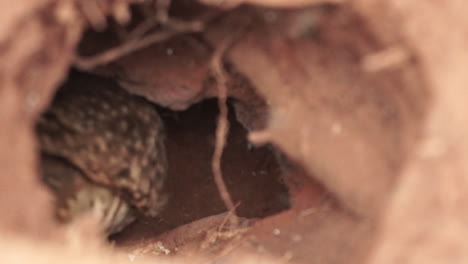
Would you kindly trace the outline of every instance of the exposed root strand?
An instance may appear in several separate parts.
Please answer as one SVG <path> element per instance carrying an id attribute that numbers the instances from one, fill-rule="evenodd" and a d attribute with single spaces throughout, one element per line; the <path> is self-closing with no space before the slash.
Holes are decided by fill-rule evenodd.
<path id="1" fill-rule="evenodd" d="M 225 40 L 218 46 L 213 55 L 211 62 L 211 69 L 216 80 L 218 92 L 218 101 L 219 113 L 216 131 L 216 139 L 215 148 L 212 160 L 212 168 L 215 182 L 221 197 L 227 209 L 235 215 L 235 206 L 224 181 L 221 168 L 221 160 L 224 149 L 225 146 L 229 128 L 228 117 L 227 94 L 227 80 L 226 73 L 223 66 L 223 56 L 232 42 L 232 38 Z"/>

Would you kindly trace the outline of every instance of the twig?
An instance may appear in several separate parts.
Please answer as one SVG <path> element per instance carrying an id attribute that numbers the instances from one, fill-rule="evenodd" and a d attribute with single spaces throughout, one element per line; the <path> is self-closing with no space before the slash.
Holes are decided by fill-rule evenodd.
<path id="1" fill-rule="evenodd" d="M 75 60 L 75 66 L 83 70 L 89 70 L 99 65 L 105 64 L 115 60 L 135 51 L 146 47 L 152 44 L 164 41 L 169 39 L 176 35 L 180 34 L 196 32 L 202 31 L 204 26 L 204 22 L 196 20 L 194 21 L 186 21 L 170 18 L 168 14 L 168 10 L 172 0 L 160 0 L 156 2 L 157 13 L 155 17 L 151 17 L 145 21 L 126 36 L 126 40 L 123 44 L 117 47 L 106 50 L 100 54 L 84 58 L 78 56 Z M 145 37 L 143 36 L 158 24 L 164 25 L 165 30 L 156 32 Z"/>
<path id="2" fill-rule="evenodd" d="M 99 5 L 96 0 L 91 0 L 93 1 L 77 1 L 77 2 L 80 6 L 83 14 L 91 25 L 96 31 L 100 31 L 106 28 L 107 24 L 106 17 L 102 10 L 100 9 Z"/>
<path id="3" fill-rule="evenodd" d="M 227 214 L 224 218 L 222 222 L 221 223 L 218 228 L 218 232 L 222 232 L 227 222 L 231 217 L 234 213 L 234 218 L 232 220 L 236 226 L 237 228 L 238 220 L 237 215 L 236 217 L 234 210 L 237 208 L 240 204 L 240 202 L 238 202 L 234 205 L 233 210 L 229 210 Z"/>
<path id="4" fill-rule="evenodd" d="M 157 25 L 158 25 L 158 21 L 153 17 L 151 16 L 142 22 L 126 36 L 126 41 L 133 41 L 142 37 Z"/>
<path id="5" fill-rule="evenodd" d="M 399 66 L 408 61 L 410 58 L 409 52 L 403 47 L 399 46 L 393 46 L 386 49 L 379 51 L 375 53 L 369 54 L 364 57 L 361 63 L 363 70 L 367 72 L 376 72 L 395 67 Z"/>
<path id="6" fill-rule="evenodd" d="M 291 0 L 287 1 L 283 0 L 199 0 L 201 3 L 214 6 L 225 9 L 231 9 L 236 7 L 242 4 L 248 4 L 267 7 L 274 8 L 298 8 L 315 5 L 324 4 L 341 4 L 346 2 L 346 0 Z"/>
<path id="7" fill-rule="evenodd" d="M 83 70 L 89 70 L 95 67 L 115 60 L 126 55 L 135 51 L 146 47 L 150 45 L 155 43 L 164 41 L 176 35 L 180 34 L 185 32 L 169 30 L 167 31 L 158 32 L 143 38 L 139 40 L 132 40 L 127 42 L 122 45 L 115 48 L 112 48 L 100 54 L 94 56 L 88 57 L 77 57 L 75 60 L 75 66 Z"/>
<path id="8" fill-rule="evenodd" d="M 164 27 L 174 31 L 180 31 L 181 33 L 190 32 L 201 32 L 204 28 L 204 22 L 196 20 L 192 21 L 185 21 L 177 19 L 171 18 L 165 18 L 164 23 L 160 20 L 161 18 L 151 16 L 139 25 L 127 35 L 126 40 L 129 41 L 133 41 L 142 37 L 153 29 L 158 25 L 164 25 Z"/>
<path id="9" fill-rule="evenodd" d="M 127 40 L 132 40 L 137 39 L 141 37 L 152 29 L 157 25 L 162 24 L 166 24 L 169 18 L 169 8 L 172 0 L 156 0 L 149 9 L 155 9 L 145 14 L 147 18 L 130 33 Z"/>
<path id="10" fill-rule="evenodd" d="M 170 0 L 157 0 L 155 4 L 156 10 L 156 19 L 161 22 L 164 23 L 168 21 L 169 17 L 169 9 L 172 1 Z"/>
<path id="11" fill-rule="evenodd" d="M 221 167 L 221 160 L 224 149 L 225 146 L 229 128 L 228 117 L 227 94 L 227 82 L 226 73 L 223 66 L 223 57 L 228 49 L 231 45 L 238 34 L 235 34 L 221 42 L 221 43 L 214 52 L 211 62 L 211 70 L 216 80 L 218 92 L 218 101 L 219 113 L 216 131 L 216 140 L 214 153 L 212 159 L 212 168 L 215 182 L 221 197 L 227 209 L 235 215 L 236 215 L 234 203 L 229 193 L 223 178 Z"/>

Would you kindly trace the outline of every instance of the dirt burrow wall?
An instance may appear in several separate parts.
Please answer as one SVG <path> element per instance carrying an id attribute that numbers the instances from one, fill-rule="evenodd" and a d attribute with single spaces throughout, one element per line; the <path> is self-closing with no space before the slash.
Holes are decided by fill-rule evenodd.
<path id="1" fill-rule="evenodd" d="M 467 148 L 464 138 L 467 128 L 464 99 L 468 78 L 464 71 L 467 67 L 466 35 L 468 26 L 466 7 L 459 0 L 440 3 L 415 0 L 409 1 L 356 0 L 342 2 L 336 8 L 291 10 L 251 9 L 247 8 L 224 12 L 223 17 L 208 25 L 201 34 L 214 50 L 231 33 L 241 29 L 241 36 L 225 56 L 229 62 L 266 101 L 270 110 L 266 125 L 250 134 L 251 140 L 258 143 L 271 142 L 304 167 L 308 176 L 317 179 L 337 201 L 338 205 L 308 221 L 301 220 L 298 202 L 295 209 L 275 218 L 267 219 L 255 227 L 264 240 L 272 234 L 261 233 L 271 227 L 288 227 L 304 234 L 302 243 L 294 249 L 284 238 L 274 245 L 264 241 L 266 247 L 279 248 L 286 259 L 306 263 L 311 260 L 341 263 L 392 263 L 396 261 L 410 263 L 452 261 L 466 261 L 466 233 L 464 205 L 466 198 Z M 46 237 L 56 229 L 50 213 L 47 193 L 38 185 L 36 148 L 32 130 L 35 118 L 47 104 L 54 90 L 65 77 L 69 65 L 73 64 L 76 48 L 86 25 L 90 24 L 97 28 L 102 24 L 102 14 L 112 14 L 125 21 L 125 1 L 99 1 L 101 13 L 96 14 L 73 1 L 20 1 L 14 4 L 0 3 L 4 12 L 0 29 L 1 52 L 0 125 L 2 129 L 0 139 L 1 192 L 0 207 L 3 213 L 0 225 L 4 231 L 19 231 L 28 235 Z M 225 257 L 226 262 L 235 261 L 234 254 L 253 251 L 251 246 L 237 248 Z M 193 102 L 216 94 L 207 88 L 199 98 L 187 97 L 186 102 Z M 292 196 L 309 198 L 299 191 Z M 230 94 L 243 98 L 242 92 Z M 264 256 L 276 254 L 268 251 Z"/>

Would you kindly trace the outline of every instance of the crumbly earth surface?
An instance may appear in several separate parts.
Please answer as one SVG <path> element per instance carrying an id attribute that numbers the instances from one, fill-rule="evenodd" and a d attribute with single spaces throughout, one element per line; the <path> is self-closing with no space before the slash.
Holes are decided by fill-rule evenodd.
<path id="1" fill-rule="evenodd" d="M 165 199 L 160 192 L 167 173 L 167 162 L 164 143 L 165 139 L 164 126 L 154 106 L 145 100 L 127 93 L 111 81 L 87 74 L 74 72 L 66 83 L 59 89 L 49 109 L 40 119 L 37 126 L 37 132 L 41 147 L 43 177 L 57 196 L 58 214 L 63 219 L 71 219 L 77 214 L 87 210 L 100 214 L 105 227 L 109 233 L 117 232 L 134 218 L 134 210 L 149 216 L 156 216 Z"/>

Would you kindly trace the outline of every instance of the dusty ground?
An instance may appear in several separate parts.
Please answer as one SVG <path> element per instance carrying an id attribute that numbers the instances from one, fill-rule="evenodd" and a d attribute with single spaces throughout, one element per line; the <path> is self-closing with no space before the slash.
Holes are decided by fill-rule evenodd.
<path id="1" fill-rule="evenodd" d="M 217 1 L 204 0 L 202 6 L 187 0 L 160 1 L 157 10 L 149 2 L 117 0 L 82 1 L 20 0 L 13 5 L 0 1 L 0 36 L 2 60 L 0 64 L 0 168 L 0 208 L 2 212 L 0 227 L 10 238 L 0 240 L 5 263 L 15 263 L 29 257 L 44 263 L 48 260 L 102 263 L 115 258 L 123 262 L 136 258 L 143 263 L 165 255 L 170 262 L 271 263 L 464 263 L 468 260 L 466 246 L 466 203 L 467 146 L 464 140 L 468 131 L 465 102 L 468 66 L 466 5 L 461 1 L 319 0 L 274 1 L 270 0 L 224 1 L 220 7 Z M 71 240 L 51 216 L 49 193 L 38 182 L 36 143 L 32 132 L 36 118 L 47 106 L 54 91 L 65 77 L 70 66 L 92 71 L 115 79 L 126 89 L 167 108 L 165 118 L 170 131 L 169 154 L 175 176 L 168 183 L 167 189 L 174 198 L 159 219 L 142 219 L 115 238 L 117 244 L 112 252 L 105 246 L 89 251 L 91 238 L 81 235 L 79 228 Z M 230 97 L 231 129 L 222 161 L 226 184 L 234 201 L 242 201 L 238 209 L 238 218 L 226 213 L 213 181 L 211 166 L 213 149 L 217 149 L 213 136 L 224 119 L 217 120 L 216 98 Z M 269 144 L 285 155 L 273 154 L 270 147 L 249 148 L 247 138 L 254 144 Z M 75 257 L 85 249 L 91 259 Z M 165 12 L 164 3 L 170 4 L 170 13 Z M 220 99 L 221 115 L 225 106 Z M 211 98 L 211 103 L 198 103 Z"/>

